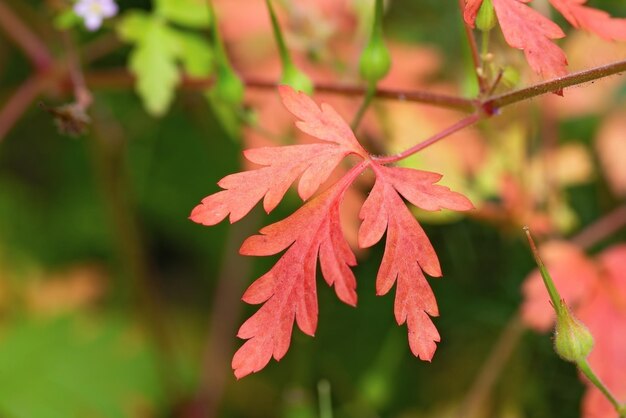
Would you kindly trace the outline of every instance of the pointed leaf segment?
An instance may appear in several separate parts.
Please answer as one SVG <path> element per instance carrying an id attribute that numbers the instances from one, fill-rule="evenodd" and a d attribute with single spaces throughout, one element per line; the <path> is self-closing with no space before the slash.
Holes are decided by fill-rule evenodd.
<path id="1" fill-rule="evenodd" d="M 546 78 L 558 77 L 567 74 L 567 60 L 564 52 L 552 41 L 565 37 L 564 33 L 559 26 L 526 4 L 531 0 L 492 0 L 494 8 L 506 41 L 510 46 L 524 51 L 527 60 L 532 69 Z M 565 18 L 571 24 L 576 28 L 587 30 L 607 40 L 626 40 L 626 19 L 620 18 L 612 18 L 607 12 L 585 6 L 586 0 L 549 0 L 553 7 L 559 11 Z M 477 14 L 483 0 L 466 0 L 464 19 L 470 26 L 474 27 Z"/>
<path id="2" fill-rule="evenodd" d="M 439 174 L 403 168 L 385 166 L 371 157 L 360 145 L 346 122 L 327 104 L 318 105 L 305 95 L 283 85 L 278 89 L 284 105 L 299 120 L 295 123 L 299 129 L 320 141 L 312 144 L 246 150 L 246 158 L 263 167 L 224 177 L 218 184 L 223 190 L 207 197 L 192 211 L 191 220 L 206 225 L 215 225 L 229 215 L 231 223 L 241 219 L 262 199 L 265 210 L 269 212 L 276 207 L 292 183 L 298 180 L 298 195 L 308 202 L 286 219 L 261 229 L 260 234 L 248 238 L 240 248 L 241 255 L 268 256 L 284 252 L 275 265 L 248 288 L 243 297 L 244 302 L 264 305 L 240 327 L 238 336 L 246 341 L 233 358 L 232 366 L 236 376 L 240 378 L 263 369 L 272 358 L 279 360 L 285 355 L 290 344 L 294 322 L 305 334 L 313 336 L 316 330 L 318 314 L 316 275 L 318 262 L 325 281 L 334 288 L 339 299 L 352 306 L 357 304 L 356 279 L 350 267 L 356 266 L 356 259 L 345 239 L 340 224 L 339 209 L 346 191 L 359 175 L 370 167 L 376 176 L 375 184 L 360 213 L 363 222 L 359 231 L 359 247 L 372 247 L 386 233 L 386 247 L 377 279 L 377 294 L 384 295 L 396 284 L 395 315 L 398 324 L 407 324 L 411 349 L 414 355 L 430 362 L 441 338 L 430 318 L 438 315 L 437 302 L 424 274 L 436 277 L 442 276 L 437 256 L 426 234 L 404 203 L 403 198 L 422 209 L 434 211 L 444 208 L 462 211 L 474 207 L 467 198 L 435 183 L 442 179 Z M 361 161 L 324 191 L 311 198 L 347 155 L 355 155 Z"/>

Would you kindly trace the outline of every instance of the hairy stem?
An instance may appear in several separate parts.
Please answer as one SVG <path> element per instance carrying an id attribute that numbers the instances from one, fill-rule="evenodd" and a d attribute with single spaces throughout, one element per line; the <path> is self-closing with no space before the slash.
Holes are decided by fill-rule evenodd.
<path id="1" fill-rule="evenodd" d="M 594 386 L 600 390 L 609 402 L 613 405 L 615 409 L 620 415 L 620 418 L 624 416 L 621 405 L 607 387 L 603 383 L 597 375 L 593 371 L 587 361 L 581 361 L 576 363 L 577 367 Z"/>
<path id="2" fill-rule="evenodd" d="M 598 67 L 569 74 L 565 76 L 550 80 L 517 90 L 488 98 L 481 103 L 483 110 L 487 113 L 492 114 L 497 113 L 497 109 L 544 94 L 558 91 L 571 86 L 577 85 L 618 74 L 626 71 L 626 60 L 623 60 Z"/>

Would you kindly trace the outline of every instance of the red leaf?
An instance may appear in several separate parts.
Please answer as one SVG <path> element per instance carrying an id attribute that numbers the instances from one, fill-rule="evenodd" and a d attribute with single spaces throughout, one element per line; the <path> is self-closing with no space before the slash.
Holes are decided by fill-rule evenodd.
<path id="1" fill-rule="evenodd" d="M 506 41 L 510 46 L 524 51 L 527 60 L 532 69 L 543 76 L 548 78 L 561 76 L 567 74 L 567 59 L 563 51 L 551 40 L 561 38 L 565 36 L 564 32 L 553 22 L 519 0 L 493 0 L 493 5 Z"/>
<path id="2" fill-rule="evenodd" d="M 606 40 L 626 40 L 626 19 L 612 18 L 607 12 L 593 8 L 585 6 L 586 0 L 550 0 L 550 2 L 574 27 L 590 31 L 596 34 Z"/>
<path id="3" fill-rule="evenodd" d="M 348 186 L 367 167 L 365 163 L 354 168 L 332 187 L 306 204 L 288 218 L 262 229 L 261 234 L 248 238 L 241 247 L 240 254 L 260 256 L 275 254 L 289 247 L 273 268 L 250 286 L 243 296 L 243 300 L 252 304 L 266 303 L 240 327 L 238 337 L 249 340 L 235 353 L 232 364 L 237 379 L 258 371 L 268 363 L 272 356 L 279 361 L 289 348 L 294 320 L 305 334 L 314 335 L 317 325 L 318 308 L 315 275 L 319 255 L 323 276 L 330 286 L 334 284 L 338 298 L 351 305 L 356 306 L 356 281 L 349 267 L 356 265 L 356 258 L 343 238 L 339 216 L 339 205 Z"/>
<path id="4" fill-rule="evenodd" d="M 439 174 L 400 168 L 391 168 L 379 165 L 359 144 L 348 126 L 329 105 L 322 104 L 321 109 L 310 98 L 287 87 L 280 88 L 284 106 L 300 119 L 296 124 L 302 131 L 320 139 L 324 143 L 249 150 L 245 154 L 249 160 L 265 167 L 225 177 L 218 184 L 225 189 L 208 197 L 192 211 L 191 220 L 211 226 L 230 215 L 231 223 L 246 215 L 259 200 L 264 199 L 264 207 L 268 212 L 275 208 L 293 182 L 299 177 L 298 193 L 305 200 L 312 196 L 346 155 L 355 154 L 363 159 L 331 187 L 308 202 L 288 218 L 260 230 L 260 234 L 247 239 L 239 250 L 243 255 L 266 256 L 284 252 L 276 264 L 248 288 L 243 297 L 244 302 L 264 305 L 239 328 L 238 336 L 246 341 L 233 357 L 232 366 L 237 378 L 259 371 L 273 358 L 280 360 L 289 349 L 294 321 L 305 334 L 312 335 L 316 332 L 318 316 L 316 277 L 318 258 L 324 278 L 343 302 L 355 306 L 357 301 L 355 276 L 349 267 L 356 265 L 356 259 L 345 239 L 340 224 L 339 208 L 346 191 L 358 175 L 371 165 L 378 177 L 371 194 L 363 205 L 359 242 L 361 247 L 374 245 L 387 230 L 387 244 L 377 281 L 377 294 L 384 294 L 397 282 L 395 315 L 399 324 L 406 322 L 409 329 L 409 343 L 414 354 L 428 361 L 433 357 L 439 335 L 428 315 L 438 315 L 436 300 L 421 270 L 433 276 L 441 276 L 438 259 L 425 233 L 404 204 L 401 195 L 417 206 L 427 210 L 451 209 L 464 210 L 472 208 L 471 203 L 463 196 L 435 183 L 442 178 Z"/>
<path id="5" fill-rule="evenodd" d="M 602 277 L 596 292 L 588 294 L 589 300 L 577 313 L 579 317 L 590 329 L 595 339 L 595 346 L 588 360 L 591 366 L 603 382 L 618 399 L 626 399 L 626 333 L 619 330 L 626 330 L 626 245 L 622 244 L 605 250 L 598 258 L 598 262 Z M 614 408 L 594 385 L 588 384 L 588 389 L 583 399 L 582 409 L 584 418 L 617 418 Z"/>
<path id="6" fill-rule="evenodd" d="M 367 157 L 366 152 L 358 143 L 349 127 L 329 105 L 322 104 L 321 109 L 308 97 L 302 93 L 297 93 L 288 86 L 280 86 L 279 90 L 283 103 L 287 109 L 301 120 L 295 124 L 303 131 L 327 143 L 260 148 L 244 151 L 245 157 L 252 162 L 264 166 L 259 169 L 228 175 L 217 183 L 223 190 L 203 199 L 201 204 L 195 207 L 190 217 L 195 222 L 207 225 L 214 225 L 220 222 L 230 214 L 230 223 L 236 222 L 242 218 L 264 197 L 264 208 L 268 213 L 276 207 L 292 183 L 299 178 L 298 193 L 303 200 L 310 198 L 330 175 L 342 159 L 352 153 Z"/>
<path id="7" fill-rule="evenodd" d="M 475 22 L 477 14 L 482 4 L 483 0 L 466 0 L 466 4 L 464 10 L 464 20 L 470 27 L 475 28 Z"/>
<path id="8" fill-rule="evenodd" d="M 376 182 L 360 213 L 363 223 L 359 232 L 359 246 L 368 247 L 379 241 L 387 229 L 387 238 L 385 251 L 377 278 L 376 287 L 378 295 L 385 295 L 397 281 L 394 312 L 398 324 L 407 323 L 410 347 L 414 355 L 430 362 L 436 349 L 436 342 L 440 341 L 439 335 L 429 316 L 438 316 L 438 309 L 434 295 L 421 270 L 435 277 L 441 276 L 441 271 L 435 251 L 423 230 L 402 201 L 400 194 L 417 206 L 427 210 L 437 210 L 443 207 L 458 210 L 468 210 L 474 206 L 466 198 L 444 187 L 432 184 L 442 178 L 438 174 L 402 168 L 392 168 L 381 166 L 373 166 L 376 176 Z"/>

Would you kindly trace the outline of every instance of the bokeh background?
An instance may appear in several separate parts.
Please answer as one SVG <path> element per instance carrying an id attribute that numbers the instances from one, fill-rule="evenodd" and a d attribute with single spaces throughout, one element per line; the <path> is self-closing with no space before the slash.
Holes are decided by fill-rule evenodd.
<path id="1" fill-rule="evenodd" d="M 191 209 L 204 197 L 218 190 L 216 181 L 243 168 L 241 150 L 246 147 L 294 142 L 293 122 L 271 89 L 248 89 L 245 102 L 247 126 L 241 127 L 197 87 L 179 88 L 171 105 L 157 117 L 147 112 L 126 71 L 132 46 L 116 35 L 115 21 L 131 9 L 154 10 L 151 1 L 119 1 L 120 14 L 93 34 L 76 25 L 69 30 L 94 100 L 88 111 L 91 121 L 85 133 L 73 138 L 59 133 L 51 114 L 38 105 L 57 106 L 73 101 L 68 77 L 40 76 L 45 86 L 11 119 L 5 115 L 20 85 L 38 75 L 31 62 L 9 37 L 5 19 L 0 32 L 0 110 L 4 114 L 0 147 L 0 416 L 10 418 L 137 417 L 413 417 L 578 417 L 584 389 L 573 366 L 557 359 L 549 335 L 527 331 L 519 318 L 523 281 L 535 266 L 521 232 L 522 224 L 531 224 L 540 238 L 573 237 L 620 205 L 626 192 L 624 169 L 609 156 L 626 156 L 626 79 L 618 76 L 565 91 L 565 97 L 543 97 L 505 110 L 501 116 L 445 141 L 405 164 L 444 173 L 444 183 L 473 199 L 478 210 L 468 216 L 418 214 L 438 253 L 445 278 L 431 281 L 442 313 L 435 321 L 443 339 L 431 364 L 419 361 L 409 353 L 405 328 L 395 325 L 392 294 L 376 298 L 374 284 L 383 246 L 359 252 L 357 310 L 342 304 L 322 281 L 319 285 L 320 322 L 314 339 L 295 331 L 291 348 L 281 363 L 272 362 L 260 373 L 235 381 L 229 361 L 241 342 L 235 337 L 238 326 L 257 308 L 239 301 L 245 287 L 269 268 L 274 259 L 243 258 L 236 251 L 245 237 L 293 212 L 301 203 L 293 191 L 269 217 L 258 207 L 240 223 L 205 228 L 188 220 Z M 385 25 L 395 64 L 386 86 L 408 90 L 426 89 L 472 96 L 477 91 L 457 2 L 394 0 L 388 3 Z M 279 16 L 298 62 L 317 81 L 359 84 L 355 68 L 367 31 L 371 1 L 320 2 L 291 0 L 280 3 Z M 262 0 L 226 0 L 214 2 L 228 51 L 237 70 L 246 77 L 274 81 L 279 77 L 278 58 Z M 400 150 L 453 123 L 458 114 L 421 105 L 378 101 L 369 112 L 359 136 L 369 148 L 381 153 Z M 63 68 L 69 48 L 53 23 L 65 1 L 1 0 L 46 45 Z M 626 44 L 604 42 L 588 34 L 572 31 L 561 44 L 568 53 L 572 69 L 583 69 L 626 57 Z M 495 65 L 510 65 L 502 91 L 537 81 L 528 71 L 520 53 L 504 46 L 497 28 L 491 38 Z M 358 206 L 368 189 L 366 179 L 356 188 L 345 210 L 348 235 Z M 360 100 L 319 94 L 315 98 L 332 102 L 349 121 Z M 617 230 L 588 246 L 591 253 L 626 239 L 626 232 Z M 623 0 L 591 2 L 617 16 L 626 16 Z M 556 22 L 570 31 L 565 21 L 552 10 Z M 204 37 L 206 28 L 192 28 Z"/>

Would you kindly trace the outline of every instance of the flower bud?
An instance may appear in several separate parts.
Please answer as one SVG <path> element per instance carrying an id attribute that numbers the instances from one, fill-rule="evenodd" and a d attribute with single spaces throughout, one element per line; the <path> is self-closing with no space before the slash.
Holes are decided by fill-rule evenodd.
<path id="1" fill-rule="evenodd" d="M 371 86 L 375 86 L 377 82 L 386 76 L 391 66 L 391 58 L 390 53 L 385 44 L 383 37 L 382 19 L 383 11 L 383 0 L 376 0 L 375 5 L 375 13 L 371 36 L 368 43 L 363 51 L 361 55 L 359 66 L 361 76 Z"/>
<path id="2" fill-rule="evenodd" d="M 493 7 L 492 0 L 484 0 L 477 14 L 476 19 L 476 27 L 480 30 L 485 32 L 489 31 L 495 27 L 496 23 L 496 19 L 495 12 Z"/>
<path id="3" fill-rule="evenodd" d="M 554 344 L 556 353 L 565 360 L 576 363 L 585 360 L 592 350 L 594 343 L 593 337 L 587 327 L 574 317 L 565 303 L 561 301 L 560 309 L 556 309 L 557 313 L 557 323 L 556 323 Z"/>
<path id="4" fill-rule="evenodd" d="M 238 105 L 242 102 L 244 94 L 244 86 L 242 80 L 229 68 L 223 68 L 218 70 L 217 79 L 213 88 L 216 99 L 231 105 Z"/>
<path id="5" fill-rule="evenodd" d="M 362 53 L 360 60 L 360 73 L 363 79 L 371 84 L 375 84 L 380 80 L 385 77 L 389 70 L 391 65 L 391 57 L 389 52 L 381 37 L 377 37 L 370 41 L 365 49 Z"/>
<path id="6" fill-rule="evenodd" d="M 284 70 L 281 79 L 281 84 L 290 85 L 294 90 L 303 92 L 308 95 L 312 95 L 314 89 L 313 84 L 311 80 L 308 76 L 293 65 L 287 65 Z"/>

